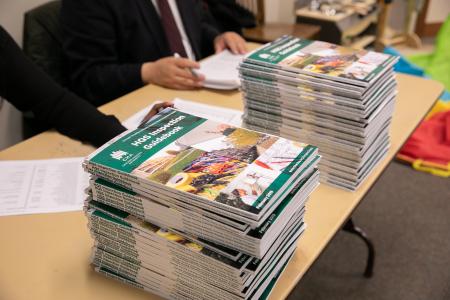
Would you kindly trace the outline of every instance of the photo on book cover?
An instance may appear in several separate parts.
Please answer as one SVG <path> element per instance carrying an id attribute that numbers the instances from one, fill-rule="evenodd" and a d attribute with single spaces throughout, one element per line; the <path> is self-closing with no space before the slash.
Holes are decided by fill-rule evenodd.
<path id="1" fill-rule="evenodd" d="M 337 76 L 352 79 L 364 79 L 382 63 L 387 60 L 388 55 L 377 53 L 372 53 L 365 50 L 357 50 L 319 41 L 315 41 L 299 51 L 287 57 L 278 64 L 284 66 L 288 66 L 305 70 L 315 73 L 326 74 L 332 76 Z"/>
<path id="2" fill-rule="evenodd" d="M 256 61 L 264 65 L 276 65 L 280 67 L 284 70 L 290 70 L 291 72 L 302 73 L 306 75 L 326 75 L 318 77 L 325 77 L 342 78 L 344 82 L 351 82 L 370 81 L 378 75 L 385 71 L 387 66 L 393 62 L 395 58 L 387 54 L 364 50 L 354 49 L 320 41 L 313 41 L 285 36 L 254 52 L 244 60 L 244 63 L 250 63 Z"/>
<path id="3" fill-rule="evenodd" d="M 252 205 L 262 193 L 277 177 L 281 172 L 283 167 L 292 162 L 301 151 L 302 147 L 296 147 L 288 159 L 283 158 L 278 162 L 272 162 L 270 156 L 262 155 L 270 149 L 270 153 L 283 152 L 287 150 L 284 144 L 286 140 L 236 127 L 211 121 L 207 121 L 194 129 L 167 146 L 135 169 L 132 173 L 148 179 L 182 191 L 192 193 L 213 200 L 219 199 L 224 202 L 228 199 L 233 199 L 227 203 L 233 202 L 233 206 Z"/>

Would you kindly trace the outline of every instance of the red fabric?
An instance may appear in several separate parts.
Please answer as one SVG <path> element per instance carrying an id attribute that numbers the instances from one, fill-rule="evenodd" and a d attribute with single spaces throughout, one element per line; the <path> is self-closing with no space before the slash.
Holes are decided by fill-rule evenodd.
<path id="1" fill-rule="evenodd" d="M 450 163 L 450 111 L 444 111 L 436 114 L 429 119 L 422 122 L 405 144 L 400 151 L 400 153 L 414 159 L 419 159 L 443 165 Z"/>
<path id="2" fill-rule="evenodd" d="M 181 35 L 176 24 L 176 22 L 169 4 L 167 0 L 157 0 L 158 7 L 160 12 L 161 21 L 163 25 L 164 30 L 170 49 L 174 54 L 177 53 L 183 57 L 187 57 L 187 56 L 182 40 Z"/>

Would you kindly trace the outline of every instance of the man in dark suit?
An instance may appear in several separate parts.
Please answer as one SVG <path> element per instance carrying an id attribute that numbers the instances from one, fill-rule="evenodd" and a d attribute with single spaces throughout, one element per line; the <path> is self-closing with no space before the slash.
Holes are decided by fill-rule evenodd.
<path id="1" fill-rule="evenodd" d="M 234 53 L 242 53 L 246 51 L 245 42 L 238 34 L 230 32 L 220 34 L 202 1 L 190 0 L 62 0 L 61 20 L 64 34 L 64 48 L 68 61 L 68 70 L 72 89 L 76 92 L 96 105 L 100 105 L 149 83 L 177 89 L 194 89 L 202 86 L 203 76 L 197 76 L 188 70 L 200 66 L 194 61 L 229 47 Z M 174 57 L 175 52 L 181 57 Z"/>

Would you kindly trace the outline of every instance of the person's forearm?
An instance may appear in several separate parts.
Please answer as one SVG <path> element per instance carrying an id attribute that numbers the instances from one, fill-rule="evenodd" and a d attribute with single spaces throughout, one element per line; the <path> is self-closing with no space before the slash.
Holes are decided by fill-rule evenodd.
<path id="1" fill-rule="evenodd" d="M 58 97 L 62 94 L 63 89 L 52 80 L 29 60 L 14 41 L 4 29 L 0 27 L 0 32 L 2 43 L 0 47 L 0 90 L 1 96 L 5 98 L 20 110 L 25 111 L 31 110 L 33 106 L 37 105 L 46 104 L 47 99 L 52 99 Z"/>
<path id="2" fill-rule="evenodd" d="M 113 117 L 105 116 L 89 103 L 64 89 L 56 83 L 52 79 L 29 60 L 4 29 L 0 25 L 0 96 L 6 99 L 21 111 L 32 111 L 37 119 L 55 128 L 62 133 L 74 138 L 89 142 L 95 145 L 100 145 L 126 129 Z"/>
<path id="3" fill-rule="evenodd" d="M 141 65 L 141 79 L 144 84 L 148 84 L 153 83 L 154 69 L 155 62 L 146 62 Z"/>
<path id="4" fill-rule="evenodd" d="M 52 103 L 52 109 L 48 109 L 38 106 L 33 109 L 34 114 L 42 121 L 50 120 L 49 124 L 57 129 L 60 133 L 79 140 L 90 143 L 97 147 L 102 145 L 127 129 L 113 116 L 109 116 L 102 113 L 91 104 L 86 101 L 67 91 L 65 91 L 60 99 Z"/>

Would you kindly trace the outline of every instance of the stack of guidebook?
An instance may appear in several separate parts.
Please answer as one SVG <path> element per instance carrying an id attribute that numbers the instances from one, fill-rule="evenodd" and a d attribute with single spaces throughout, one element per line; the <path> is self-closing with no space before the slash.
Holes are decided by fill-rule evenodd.
<path id="1" fill-rule="evenodd" d="M 394 107 L 396 92 L 396 84 L 392 67 L 396 60 L 395 56 L 363 50 L 355 50 L 323 42 L 306 40 L 285 36 L 258 49 L 247 56 L 239 66 L 243 95 L 245 103 L 244 126 L 251 129 L 270 133 L 316 145 L 323 158 L 319 166 L 322 181 L 343 188 L 353 190 L 357 188 L 364 179 L 387 152 L 389 147 L 389 127 Z"/>
<path id="2" fill-rule="evenodd" d="M 138 129 L 128 131 L 104 145 L 85 160 L 84 167 L 92 175 L 85 208 L 91 233 L 95 240 L 92 261 L 96 271 L 167 298 L 182 299 L 258 299 L 267 297 L 281 272 L 293 254 L 298 240 L 305 228 L 303 220 L 306 199 L 319 183 L 317 167 L 318 160 L 317 147 L 209 120 L 170 108 L 164 110 Z"/>

